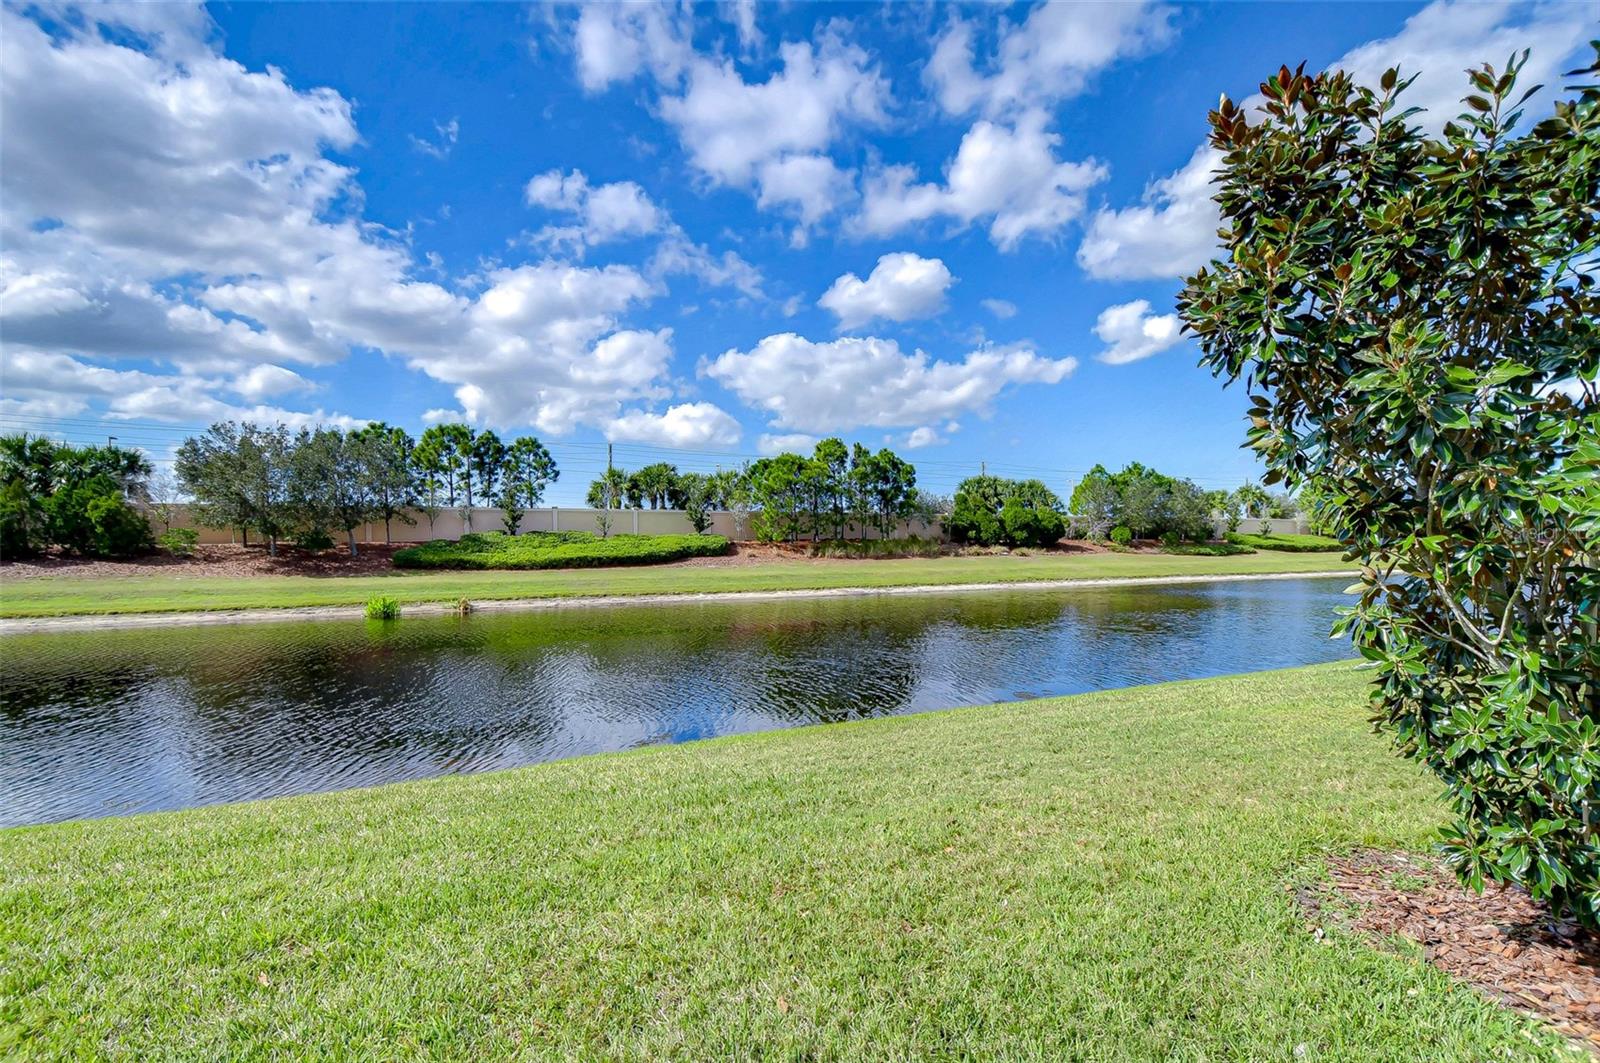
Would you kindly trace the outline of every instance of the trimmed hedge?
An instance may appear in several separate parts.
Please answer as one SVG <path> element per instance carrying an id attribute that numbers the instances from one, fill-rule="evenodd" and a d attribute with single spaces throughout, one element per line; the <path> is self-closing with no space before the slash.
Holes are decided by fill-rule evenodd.
<path id="1" fill-rule="evenodd" d="M 729 540 L 715 535 L 615 535 L 605 538 L 589 532 L 534 532 L 511 536 L 496 532 L 466 534 L 459 540 L 436 540 L 397 551 L 392 559 L 396 567 L 422 569 L 545 569 L 657 564 L 693 557 L 718 556 L 728 552 Z"/>
<path id="2" fill-rule="evenodd" d="M 1337 540 L 1320 535 L 1300 534 L 1279 534 L 1265 535 L 1234 532 L 1227 535 L 1227 542 L 1259 550 L 1271 550 L 1291 552 L 1313 552 L 1342 550 L 1344 546 Z"/>
<path id="3" fill-rule="evenodd" d="M 1163 545 L 1162 553 L 1191 556 L 1229 556 L 1255 553 L 1250 547 L 1231 542 L 1208 542 L 1206 543 L 1182 543 L 1175 545 Z"/>

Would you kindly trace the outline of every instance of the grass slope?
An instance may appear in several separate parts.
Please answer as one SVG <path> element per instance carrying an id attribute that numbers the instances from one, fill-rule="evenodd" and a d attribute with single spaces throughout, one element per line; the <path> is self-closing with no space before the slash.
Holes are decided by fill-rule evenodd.
<path id="1" fill-rule="evenodd" d="M 1227 543 L 1251 549 L 1287 552 L 1323 552 L 1340 549 L 1340 543 L 1333 538 L 1312 534 L 1286 533 L 1276 534 L 1240 533 L 1236 532 L 1227 534 Z"/>
<path id="2" fill-rule="evenodd" d="M 161 569 L 123 578 L 0 579 L 0 618 L 360 604 L 377 594 L 408 602 L 620 595 L 939 585 L 1046 580 L 1335 571 L 1351 567 L 1336 553 L 1220 557 L 1120 554 L 945 557 L 820 563 L 786 562 L 718 567 L 673 567 L 503 572 L 397 572 L 387 575 L 344 577 L 282 576 L 211 578 L 177 575 Z"/>
<path id="3" fill-rule="evenodd" d="M 0 832 L 0 1056 L 190 1058 L 1166 1059 L 1561 1059 L 1565 1052 L 1550 1035 L 1410 956 L 1384 953 L 1336 931 L 1319 943 L 1304 929 L 1286 888 L 1326 851 L 1361 845 L 1422 847 L 1440 814 L 1434 787 L 1366 730 L 1362 673 L 1340 665 L 732 738 L 365 791 Z"/>

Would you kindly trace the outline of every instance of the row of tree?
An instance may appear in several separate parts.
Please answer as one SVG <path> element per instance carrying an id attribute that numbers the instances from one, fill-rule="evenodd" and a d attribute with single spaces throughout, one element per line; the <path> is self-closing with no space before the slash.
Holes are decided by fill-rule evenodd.
<path id="1" fill-rule="evenodd" d="M 152 466 L 141 452 L 115 446 L 72 446 L 40 436 L 15 434 L 0 436 L 0 558 L 28 557 L 50 546 L 89 556 L 124 556 L 152 546 L 150 524 L 133 503 L 146 501 Z"/>
<path id="2" fill-rule="evenodd" d="M 405 430 L 377 422 L 347 432 L 331 428 L 291 430 L 284 426 L 223 422 L 188 440 L 178 450 L 176 469 L 181 488 L 193 499 L 198 520 L 209 526 L 239 528 L 247 541 L 252 530 L 266 540 L 273 554 L 280 539 L 293 538 L 302 545 L 322 545 L 335 530 L 344 533 L 351 554 L 357 553 L 354 530 L 367 522 L 383 520 L 387 542 L 394 522 L 415 523 L 409 511 L 420 510 L 432 524 L 446 507 L 457 508 L 470 531 L 474 506 L 483 502 L 503 510 L 505 530 L 514 535 L 523 514 L 541 503 L 546 488 L 560 475 L 553 458 L 536 437 L 521 437 L 506 445 L 491 431 L 477 432 L 462 424 L 433 425 L 415 443 Z"/>
<path id="3" fill-rule="evenodd" d="M 886 537 L 908 518 L 937 519 L 947 507 L 943 500 L 917 491 L 915 466 L 886 448 L 874 452 L 859 444 L 848 446 L 837 437 L 821 440 L 809 456 L 788 452 L 749 463 L 738 469 L 708 473 L 680 472 L 668 463 L 655 463 L 633 472 L 612 468 L 591 483 L 586 498 L 589 506 L 604 511 L 617 508 L 682 510 L 698 532 L 708 529 L 713 511 L 732 512 L 740 535 L 747 528 L 759 537 L 771 541 L 841 539 L 853 531 L 864 538 L 869 528 Z"/>
<path id="4" fill-rule="evenodd" d="M 476 506 L 500 507 L 506 532 L 515 534 L 523 513 L 538 506 L 560 472 L 545 445 L 530 436 L 504 443 L 495 433 L 458 424 L 432 425 L 415 441 L 402 429 L 379 423 L 348 431 L 224 422 L 179 447 L 174 484 L 152 486 L 151 467 L 141 453 L 116 447 L 71 447 L 39 437 L 5 437 L 0 505 L 0 549 L 12 557 L 54 545 L 83 553 L 127 553 L 149 543 L 149 531 L 130 501 L 152 511 L 170 526 L 173 497 L 187 495 L 200 523 L 261 536 L 273 553 L 282 538 L 311 546 L 328 545 L 340 531 L 354 554 L 356 527 L 382 520 L 388 541 L 394 520 L 413 525 L 418 511 L 432 524 L 445 509 L 456 509 L 470 532 Z M 716 511 L 732 512 L 736 532 L 774 541 L 891 534 L 908 519 L 942 523 L 955 541 L 986 545 L 1041 546 L 1062 538 L 1070 512 L 1080 535 L 1102 539 L 1121 526 L 1137 537 L 1207 538 L 1217 511 L 1235 527 L 1241 515 L 1292 514 L 1292 501 L 1249 484 L 1233 493 L 1209 492 L 1136 463 L 1113 475 L 1098 465 L 1077 487 L 1068 507 L 1042 481 L 980 476 L 963 481 L 952 500 L 918 490 L 914 465 L 887 449 L 875 451 L 831 437 L 818 443 L 811 454 L 785 453 L 714 473 L 681 472 L 666 462 L 630 471 L 613 468 L 589 484 L 587 503 L 600 511 L 599 531 L 609 533 L 609 511 L 622 508 L 682 510 L 697 531 L 706 532 Z"/>
<path id="5" fill-rule="evenodd" d="M 1215 517 L 1221 515 L 1230 531 L 1237 530 L 1244 517 L 1285 519 L 1295 517 L 1298 507 L 1289 495 L 1269 492 L 1257 484 L 1246 484 L 1233 491 L 1204 491 L 1190 480 L 1171 477 L 1139 463 L 1132 463 L 1114 474 L 1098 464 L 1076 485 L 1068 505 L 1082 535 L 1092 539 L 1107 539 L 1117 528 L 1126 528 L 1129 537 L 1145 539 L 1172 538 L 1202 542 L 1213 535 Z"/>

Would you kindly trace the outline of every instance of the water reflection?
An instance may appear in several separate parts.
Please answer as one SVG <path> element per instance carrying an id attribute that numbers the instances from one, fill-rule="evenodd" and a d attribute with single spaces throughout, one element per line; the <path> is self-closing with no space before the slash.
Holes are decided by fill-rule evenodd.
<path id="1" fill-rule="evenodd" d="M 505 767 L 641 744 L 1310 663 L 1344 657 L 1349 649 L 1326 638 L 1342 580 L 1297 581 L 567 610 L 404 620 L 398 623 L 325 622 L 25 635 L 0 640 L 0 825 L 164 809 Z"/>

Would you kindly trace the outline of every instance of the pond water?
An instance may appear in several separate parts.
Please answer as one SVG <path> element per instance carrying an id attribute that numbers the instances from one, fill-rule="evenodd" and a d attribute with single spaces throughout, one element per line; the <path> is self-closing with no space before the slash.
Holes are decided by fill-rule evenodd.
<path id="1" fill-rule="evenodd" d="M 566 609 L 378 622 L 351 620 L 71 632 L 0 637 L 0 826 L 159 810 L 501 768 L 652 743 L 1330 661 L 1350 656 L 1349 644 L 1327 637 L 1346 579 L 1301 580 Z"/>

